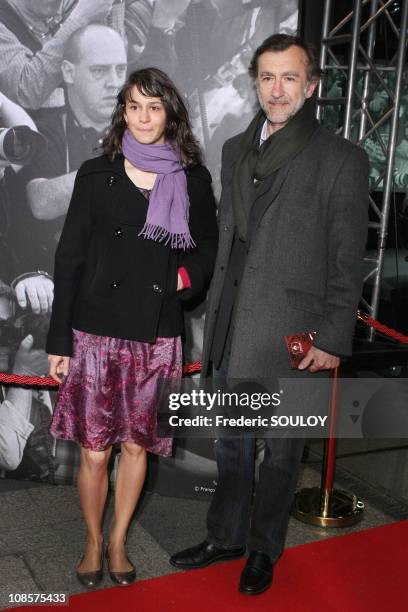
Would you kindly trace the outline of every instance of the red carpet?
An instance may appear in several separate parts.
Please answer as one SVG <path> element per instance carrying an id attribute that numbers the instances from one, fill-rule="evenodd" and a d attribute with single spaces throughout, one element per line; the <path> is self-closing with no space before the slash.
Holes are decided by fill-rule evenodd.
<path id="1" fill-rule="evenodd" d="M 276 567 L 274 583 L 271 589 L 259 596 L 253 597 L 241 595 L 237 590 L 237 583 L 244 560 L 220 564 L 201 570 L 179 573 L 149 580 L 141 581 L 130 587 L 114 588 L 72 596 L 69 607 L 48 607 L 41 610 L 68 610 L 76 612 L 100 612 L 106 610 L 148 612 L 178 611 L 183 612 L 253 611 L 316 612 L 367 612 L 406 611 L 408 607 L 408 579 L 407 562 L 408 540 L 408 520 L 397 523 L 287 549 Z M 37 606 L 18 608 L 32 612 Z"/>

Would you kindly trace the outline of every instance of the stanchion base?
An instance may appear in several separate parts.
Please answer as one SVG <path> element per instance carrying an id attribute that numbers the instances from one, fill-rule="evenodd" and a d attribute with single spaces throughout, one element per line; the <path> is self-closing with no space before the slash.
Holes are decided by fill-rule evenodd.
<path id="1" fill-rule="evenodd" d="M 353 525 L 361 520 L 364 512 L 364 503 L 354 495 L 343 490 L 333 489 L 331 496 L 331 502 L 329 512 L 329 516 L 323 516 L 321 506 L 321 489 L 317 487 L 302 489 L 296 493 L 294 502 L 293 515 L 299 520 L 306 523 L 322 527 L 343 527 Z"/>

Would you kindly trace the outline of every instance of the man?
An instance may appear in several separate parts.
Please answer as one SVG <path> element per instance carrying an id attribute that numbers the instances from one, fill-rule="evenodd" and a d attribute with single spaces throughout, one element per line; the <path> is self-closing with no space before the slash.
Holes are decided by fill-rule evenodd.
<path id="1" fill-rule="evenodd" d="M 368 221 L 368 162 L 363 150 L 326 130 L 317 123 L 310 100 L 317 84 L 320 72 L 309 47 L 299 38 L 277 33 L 265 40 L 255 52 L 249 72 L 254 79 L 261 109 L 246 131 L 224 143 L 222 159 L 222 193 L 219 212 L 220 238 L 217 261 L 208 303 L 204 338 L 203 369 L 206 376 L 210 360 L 226 379 L 311 378 L 324 375 L 339 364 L 339 357 L 350 355 L 355 318 L 362 282 L 362 264 Z M 305 439 L 286 436 L 265 439 L 265 458 L 261 465 L 252 515 L 251 508 L 255 438 L 219 438 L 215 445 L 219 477 L 207 518 L 208 536 L 203 543 L 173 555 L 170 563 L 182 569 L 202 567 L 214 562 L 242 556 L 248 546 L 249 557 L 240 579 L 240 591 L 245 594 L 259 594 L 271 586 L 273 565 L 282 552 Z M 316 330 L 315 343 L 295 371 L 291 371 L 284 335 Z"/>
<path id="2" fill-rule="evenodd" d="M 0 385 L 0 478 L 25 479 L 32 479 L 59 484 L 68 484 L 74 482 L 79 466 L 79 448 L 74 442 L 53 439 L 48 432 L 50 417 L 53 411 L 53 398 L 48 390 L 42 389 Z M 16 322 L 14 310 L 15 294 L 11 288 L 0 280 L 0 372 L 10 372 L 21 375 L 38 376 L 44 375 L 48 370 L 47 356 L 38 336 L 41 332 L 31 318 L 31 323 L 25 331 L 26 336 L 19 341 L 17 332 L 21 332 L 21 317 Z M 17 341 L 18 345 L 16 352 L 12 353 Z"/>
<path id="3" fill-rule="evenodd" d="M 48 472 L 48 468 L 51 458 L 51 450 L 48 454 L 46 448 L 43 453 L 36 452 L 37 458 L 41 458 L 33 470 L 33 461 L 29 471 L 20 468 L 19 474 L 14 472 L 21 466 L 25 450 L 32 440 L 30 438 L 35 428 L 34 422 L 40 418 L 41 413 L 38 405 L 34 406 L 34 396 L 37 392 L 30 388 L 18 387 L 5 388 L 0 385 L 0 477 L 5 477 L 4 471 L 13 471 L 13 475 L 17 477 L 21 474 L 24 477 L 38 475 L 42 472 L 41 464 L 46 466 L 44 471 Z M 11 369 L 13 373 L 21 375 L 33 375 L 42 376 L 47 370 L 47 356 L 44 350 L 33 349 L 33 335 L 27 335 L 21 342 L 14 358 L 14 364 Z M 8 360 L 0 359 L 0 371 L 9 371 Z M 0 344 L 0 353 L 3 357 L 8 347 Z M 0 332 L 4 332 L 4 328 L 0 322 Z M 43 426 L 41 434 L 47 433 Z M 47 410 L 48 414 L 47 424 L 48 426 L 50 414 Z M 29 461 L 26 461 L 25 469 Z"/>
<path id="4" fill-rule="evenodd" d="M 124 42 L 118 33 L 109 27 L 97 24 L 92 24 L 76 31 L 68 42 L 65 50 L 62 71 L 67 93 L 67 104 L 63 112 L 50 112 L 47 123 L 38 127 L 48 138 L 49 148 L 43 159 L 38 161 L 31 171 L 31 176 L 27 186 L 28 201 L 33 214 L 37 219 L 51 220 L 65 215 L 69 204 L 77 168 L 88 158 L 100 153 L 101 138 L 109 124 L 118 91 L 124 82 L 126 73 L 126 52 Z"/>
<path id="5" fill-rule="evenodd" d="M 109 13 L 113 0 L 3 0 L 0 5 L 0 50 L 2 58 L 0 69 L 0 86 L 3 92 L 13 100 L 27 109 L 33 110 L 43 107 L 57 107 L 64 105 L 64 96 L 62 86 L 61 66 L 65 44 L 76 30 L 87 25 L 91 22 L 103 21 Z"/>
<path id="6" fill-rule="evenodd" d="M 24 308 L 29 305 L 34 314 L 45 314 L 51 308 L 53 284 L 51 279 L 35 270 L 15 278 L 18 261 L 13 242 L 10 238 L 9 232 L 10 226 L 9 219 L 12 214 L 10 210 L 12 204 L 8 192 L 4 175 L 11 176 L 18 182 L 17 175 L 24 166 L 16 164 L 11 164 L 6 155 L 0 155 L 0 279 L 0 292 L 5 283 L 10 284 L 16 294 L 20 306 Z M 16 126 L 26 126 L 34 132 L 38 132 L 36 126 L 25 110 L 13 102 L 0 91 L 0 128 L 12 128 Z M 34 154 L 38 153 L 45 142 L 40 141 L 35 147 Z M 38 296 L 41 296 L 41 304 Z"/>
<path id="7" fill-rule="evenodd" d="M 111 117 L 117 94 L 124 81 L 126 72 L 126 54 L 124 42 L 115 30 L 101 24 L 92 24 L 77 30 L 68 41 L 65 49 L 62 71 L 66 87 L 67 105 L 59 109 L 48 109 L 48 113 L 37 123 L 38 130 L 47 138 L 48 148 L 16 176 L 11 171 L 5 176 L 10 202 L 10 214 L 11 218 L 10 239 L 18 259 L 14 275 L 23 275 L 26 287 L 26 292 L 17 292 L 19 305 L 25 307 L 25 296 L 35 292 L 42 312 L 50 310 L 50 296 L 36 291 L 32 284 L 38 282 L 36 275 L 26 280 L 27 270 L 39 270 L 42 278 L 52 272 L 53 258 L 70 200 L 77 169 L 87 158 L 100 154 L 100 144 Z"/>

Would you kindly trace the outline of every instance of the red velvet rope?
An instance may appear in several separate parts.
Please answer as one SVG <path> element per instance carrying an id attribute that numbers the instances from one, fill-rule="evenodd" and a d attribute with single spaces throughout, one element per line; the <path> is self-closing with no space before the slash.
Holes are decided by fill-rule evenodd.
<path id="1" fill-rule="evenodd" d="M 387 336 L 392 338 L 404 344 L 408 344 L 408 336 L 401 333 L 392 328 L 380 323 L 380 322 L 373 318 L 369 315 L 361 311 L 357 311 L 357 318 L 368 326 L 373 328 Z"/>
<path id="2" fill-rule="evenodd" d="M 58 383 L 50 377 L 42 377 L 0 373 L 0 383 L 9 384 L 14 384 L 31 386 L 52 387 L 58 387 Z M 408 344 L 408 336 L 401 333 L 387 326 L 382 324 L 378 321 L 362 311 L 357 311 L 357 318 L 368 326 L 373 328 L 382 333 L 404 344 Z M 187 376 L 201 371 L 201 362 L 200 361 L 189 363 L 183 366 L 183 376 Z"/>
<path id="3" fill-rule="evenodd" d="M 0 383 L 9 384 L 14 384 L 31 386 L 52 387 L 58 387 L 58 383 L 50 377 L 42 376 L 44 377 L 12 374 L 0 373 Z M 201 362 L 193 362 L 183 366 L 183 377 L 201 371 Z"/>

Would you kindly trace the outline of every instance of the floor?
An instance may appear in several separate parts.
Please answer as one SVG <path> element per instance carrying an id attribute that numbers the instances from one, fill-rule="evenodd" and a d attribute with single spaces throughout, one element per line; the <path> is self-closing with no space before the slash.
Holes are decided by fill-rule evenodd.
<path id="1" fill-rule="evenodd" d="M 77 581 L 73 570 L 81 555 L 85 535 L 75 486 L 41 484 L 0 480 L 0 573 L 1 579 L 0 608 L 13 607 L 10 603 L 10 593 L 57 592 L 71 594 L 80 592 L 84 589 Z M 357 494 L 365 503 L 364 519 L 352 528 L 326 529 L 309 526 L 291 517 L 287 540 L 287 547 L 335 536 L 408 518 L 408 445 L 406 440 L 339 440 L 335 485 Z M 137 566 L 138 578 L 143 579 L 175 572 L 168 562 L 169 554 L 198 542 L 205 537 L 205 518 L 210 498 L 186 499 L 163 496 L 153 492 L 143 495 L 128 534 L 128 554 Z M 299 488 L 320 485 L 321 455 L 322 449 L 319 440 L 309 442 L 299 480 Z M 104 525 L 107 532 L 112 513 L 112 496 L 109 497 Z M 109 577 L 105 578 L 101 588 L 112 586 Z"/>

